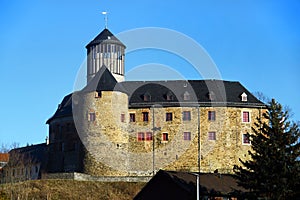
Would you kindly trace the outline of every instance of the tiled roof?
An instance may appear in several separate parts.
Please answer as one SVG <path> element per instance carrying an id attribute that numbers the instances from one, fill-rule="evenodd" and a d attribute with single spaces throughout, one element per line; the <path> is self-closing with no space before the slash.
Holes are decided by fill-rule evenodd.
<path id="1" fill-rule="evenodd" d="M 178 80 L 174 81 L 140 81 L 120 82 L 128 92 L 129 98 L 129 107 L 147 107 L 159 104 L 162 106 L 189 106 L 193 105 L 198 106 L 224 106 L 247 107 L 264 107 L 265 105 L 260 101 L 238 82 L 218 80 Z M 247 101 L 243 102 L 241 98 L 242 93 L 247 94 Z M 145 94 L 149 95 L 150 99 L 146 101 L 143 98 Z M 184 98 L 185 94 L 189 95 L 188 99 Z M 168 99 L 168 95 L 173 97 Z"/>
<path id="2" fill-rule="evenodd" d="M 135 197 L 134 200 L 163 199 L 196 199 L 197 173 L 168 171 L 160 170 L 142 189 Z M 223 196 L 231 196 L 233 197 L 240 193 L 247 192 L 244 188 L 240 187 L 237 182 L 232 175 L 227 174 L 223 174 L 201 173 L 199 176 L 199 186 L 200 184 L 199 192 L 201 197 L 206 196 L 222 197 Z"/>
<path id="3" fill-rule="evenodd" d="M 96 91 L 98 92 L 105 91 L 119 91 L 128 94 L 129 100 L 129 108 L 150 107 L 154 105 L 159 105 L 164 107 L 183 106 L 214 106 L 243 107 L 259 107 L 263 108 L 266 106 L 253 95 L 242 85 L 236 81 L 210 80 L 183 80 L 161 81 L 131 81 L 117 82 L 116 80 L 109 70 L 104 66 L 102 66 L 95 76 L 84 89 L 83 89 L 77 94 Z M 72 94 L 68 94 L 63 100 L 54 114 L 46 123 L 50 123 L 51 120 L 59 117 L 72 116 Z M 244 92 L 247 96 L 247 101 L 242 101 L 241 96 Z M 147 95 L 147 100 L 143 97 Z"/>
<path id="4" fill-rule="evenodd" d="M 8 162 L 9 158 L 9 154 L 7 153 L 0 153 L 0 162 Z"/>

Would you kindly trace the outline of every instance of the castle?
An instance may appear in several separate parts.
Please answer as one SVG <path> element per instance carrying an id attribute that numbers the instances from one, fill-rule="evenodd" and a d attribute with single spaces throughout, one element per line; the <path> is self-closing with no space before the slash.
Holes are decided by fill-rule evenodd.
<path id="1" fill-rule="evenodd" d="M 49 140 L 43 149 L 47 152 L 47 158 L 43 165 L 44 173 L 78 172 L 96 176 L 153 176 L 159 169 L 179 171 L 199 172 L 218 172 L 231 173 L 234 164 L 239 164 L 239 158 L 248 159 L 248 151 L 251 145 L 246 133 L 250 133 L 254 123 L 266 110 L 266 106 L 254 96 L 243 86 L 238 82 L 219 80 L 181 80 L 159 81 L 125 81 L 124 74 L 125 45 L 106 28 L 87 45 L 87 85 L 81 90 L 65 96 L 52 117 L 46 121 L 49 126 Z"/>

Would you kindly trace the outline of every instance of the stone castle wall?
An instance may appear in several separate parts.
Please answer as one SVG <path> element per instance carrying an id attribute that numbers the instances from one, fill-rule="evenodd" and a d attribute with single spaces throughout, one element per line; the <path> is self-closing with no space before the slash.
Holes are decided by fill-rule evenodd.
<path id="1" fill-rule="evenodd" d="M 87 151 L 85 159 L 85 173 L 97 176 L 148 176 L 160 169 L 182 171 L 198 171 L 200 166 L 200 172 L 214 172 L 217 168 L 219 172 L 232 172 L 233 164 L 239 164 L 238 158 L 249 159 L 247 151 L 252 147 L 248 144 L 243 144 L 243 134 L 248 132 L 251 133 L 251 128 L 256 120 L 260 115 L 262 111 L 258 108 L 220 107 L 166 107 L 136 108 L 128 109 L 128 98 L 126 94 L 118 92 L 111 92 L 107 91 L 102 93 L 100 98 L 95 98 L 94 94 L 90 93 L 86 96 L 85 109 L 85 113 L 95 112 L 96 117 L 94 121 L 89 121 L 88 116 L 84 119 L 84 129 L 88 134 L 88 138 L 86 143 Z M 250 113 L 250 122 L 242 122 L 242 114 L 244 110 Z M 208 120 L 208 111 L 215 111 L 216 119 L 212 121 Z M 183 120 L 183 111 L 190 111 L 190 120 Z M 166 113 L 172 113 L 172 121 L 166 121 Z M 148 121 L 143 121 L 143 113 L 148 112 Z M 209 132 L 215 132 L 215 139 L 208 138 Z M 135 122 L 130 122 L 130 113 L 135 115 Z M 190 133 L 190 137 L 184 138 L 184 132 Z M 139 133 L 144 133 L 144 139 L 139 138 Z M 168 133 L 168 139 L 166 142 L 163 135 Z M 151 132 L 152 138 L 148 135 Z M 201 161 L 199 167 L 199 158 Z"/>
<path id="2" fill-rule="evenodd" d="M 84 172 L 91 175 L 100 176 L 124 176 L 128 174 L 127 171 L 128 160 L 127 156 L 128 140 L 127 128 L 128 120 L 128 99 L 126 94 L 115 91 L 102 91 L 100 96 L 95 97 L 95 93 L 86 94 L 84 98 L 85 99 L 82 113 L 83 125 L 80 131 L 85 138 L 83 141 L 87 151 L 85 155 L 84 164 Z M 88 119 L 93 112 L 96 117 L 93 119 Z"/>

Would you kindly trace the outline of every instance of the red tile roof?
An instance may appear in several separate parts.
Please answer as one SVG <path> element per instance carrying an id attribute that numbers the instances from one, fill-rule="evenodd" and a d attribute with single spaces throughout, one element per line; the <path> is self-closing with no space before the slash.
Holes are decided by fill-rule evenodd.
<path id="1" fill-rule="evenodd" d="M 7 153 L 0 153 L 0 162 L 8 162 L 9 158 L 9 154 Z"/>

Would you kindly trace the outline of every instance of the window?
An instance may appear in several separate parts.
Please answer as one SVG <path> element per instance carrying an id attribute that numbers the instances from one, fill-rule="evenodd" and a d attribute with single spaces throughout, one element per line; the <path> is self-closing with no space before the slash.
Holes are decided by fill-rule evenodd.
<path id="1" fill-rule="evenodd" d="M 168 133 L 162 133 L 162 141 L 168 141 L 169 140 L 168 135 Z"/>
<path id="2" fill-rule="evenodd" d="M 190 121 L 191 119 L 191 112 L 189 111 L 183 111 L 183 121 Z"/>
<path id="3" fill-rule="evenodd" d="M 145 137 L 144 139 L 144 133 L 142 132 L 138 132 L 137 137 L 137 141 L 144 141 Z"/>
<path id="4" fill-rule="evenodd" d="M 96 117 L 96 116 L 95 112 L 90 112 L 88 115 L 88 121 L 95 121 Z"/>
<path id="5" fill-rule="evenodd" d="M 245 122 L 250 122 L 250 113 L 247 111 L 243 111 L 242 116 L 242 121 Z"/>
<path id="6" fill-rule="evenodd" d="M 242 137 L 242 144 L 251 144 L 250 140 L 247 134 L 243 134 Z"/>
<path id="7" fill-rule="evenodd" d="M 216 140 L 216 132 L 208 132 L 208 140 Z"/>
<path id="8" fill-rule="evenodd" d="M 172 113 L 166 113 L 166 121 L 172 121 Z"/>
<path id="9" fill-rule="evenodd" d="M 150 113 L 146 112 L 141 113 L 143 114 L 143 120 L 144 122 L 148 122 L 149 120 L 149 114 Z"/>
<path id="10" fill-rule="evenodd" d="M 152 139 L 152 132 L 145 132 L 147 133 L 142 132 L 138 132 L 137 135 L 137 141 L 151 141 Z"/>
<path id="11" fill-rule="evenodd" d="M 150 101 L 151 99 L 151 97 L 149 93 L 145 93 L 143 96 L 143 100 L 146 101 Z"/>
<path id="12" fill-rule="evenodd" d="M 123 112 L 121 115 L 121 122 L 125 122 L 125 114 Z"/>
<path id="13" fill-rule="evenodd" d="M 170 101 L 173 100 L 174 100 L 173 94 L 169 91 L 166 95 L 166 100 Z"/>
<path id="14" fill-rule="evenodd" d="M 130 113 L 130 122 L 135 122 L 135 113 Z"/>
<path id="15" fill-rule="evenodd" d="M 184 137 L 184 140 L 191 140 L 191 132 L 184 132 L 184 136 L 183 134 Z"/>
<path id="16" fill-rule="evenodd" d="M 215 111 L 208 111 L 208 120 L 211 121 L 215 121 L 216 117 Z"/>
<path id="17" fill-rule="evenodd" d="M 190 100 L 190 96 L 189 92 L 186 91 L 183 95 L 183 99 L 186 100 Z"/>
<path id="18" fill-rule="evenodd" d="M 146 141 L 151 141 L 152 139 L 152 132 L 146 132 Z"/>
<path id="19" fill-rule="evenodd" d="M 241 96 L 241 100 L 244 102 L 248 101 L 247 100 L 247 95 L 244 91 Z"/>

